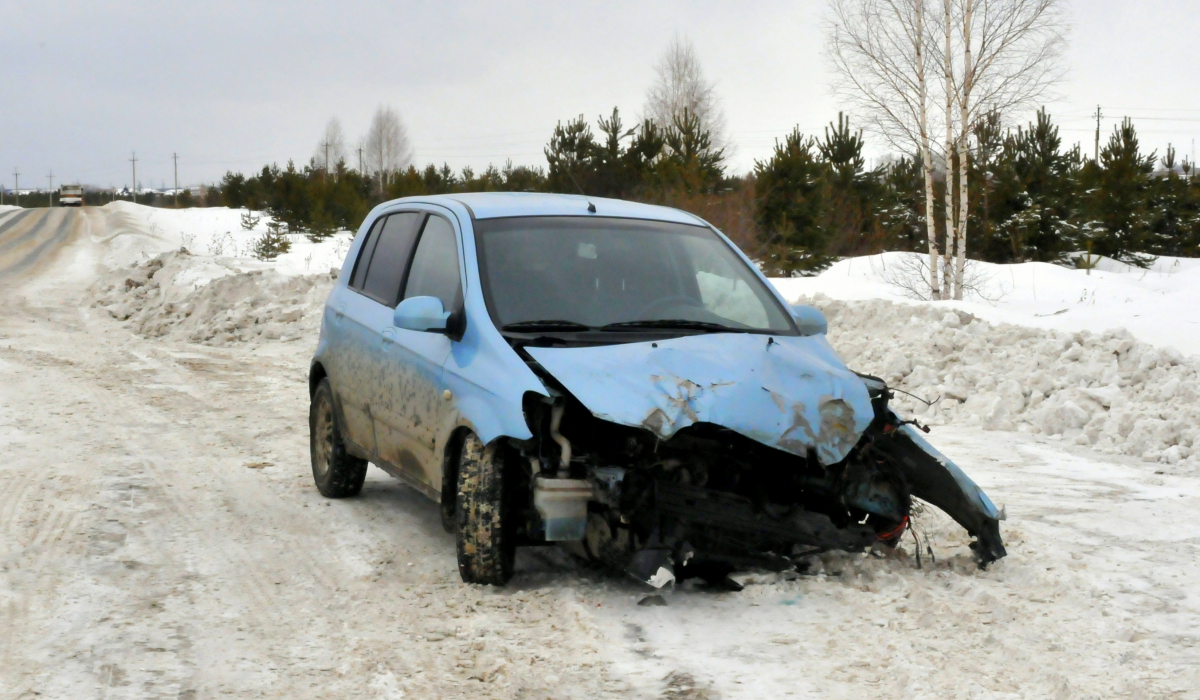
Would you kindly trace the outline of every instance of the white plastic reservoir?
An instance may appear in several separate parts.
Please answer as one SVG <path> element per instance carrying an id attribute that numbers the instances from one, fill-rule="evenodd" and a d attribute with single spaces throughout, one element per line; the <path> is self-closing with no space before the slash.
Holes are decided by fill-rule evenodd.
<path id="1" fill-rule="evenodd" d="M 576 479 L 560 479 L 540 477 L 536 479 L 534 490 L 534 506 L 544 524 L 546 541 L 562 541 L 579 540 L 584 537 L 587 521 L 587 505 L 592 496 L 592 489 L 588 480 Z"/>

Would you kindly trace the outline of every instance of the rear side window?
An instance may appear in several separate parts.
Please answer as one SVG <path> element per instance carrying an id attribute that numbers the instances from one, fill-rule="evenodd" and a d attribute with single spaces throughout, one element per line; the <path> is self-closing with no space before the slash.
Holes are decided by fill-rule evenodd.
<path id="1" fill-rule="evenodd" d="M 380 217 L 373 225 L 363 243 L 358 259 L 354 268 L 349 286 L 355 289 L 362 290 L 364 281 L 371 257 L 378 239 L 378 235 L 387 217 Z"/>
<path id="2" fill-rule="evenodd" d="M 406 285 L 404 299 L 419 296 L 432 296 L 441 299 L 444 309 L 454 310 L 459 302 L 461 286 L 460 282 L 457 240 L 451 224 L 440 216 L 430 216 L 420 238 Z"/>
<path id="3" fill-rule="evenodd" d="M 370 259 L 362 289 L 364 293 L 380 302 L 392 307 L 396 305 L 405 271 L 415 241 L 417 225 L 423 215 L 415 212 L 406 212 L 391 215 L 386 220 L 379 233 L 378 240 Z"/>

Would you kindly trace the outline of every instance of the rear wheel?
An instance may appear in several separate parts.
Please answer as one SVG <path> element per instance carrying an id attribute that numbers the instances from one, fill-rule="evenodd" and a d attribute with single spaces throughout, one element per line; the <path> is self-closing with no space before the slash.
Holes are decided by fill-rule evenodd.
<path id="1" fill-rule="evenodd" d="M 515 552 L 512 522 L 504 487 L 503 463 L 499 450 L 486 448 L 475 434 L 469 434 L 464 439 L 459 452 L 456 509 L 456 536 L 458 565 L 461 578 L 466 583 L 502 585 L 511 579 Z"/>
<path id="2" fill-rule="evenodd" d="M 321 380 L 310 404 L 310 453 L 315 484 L 322 495 L 331 498 L 339 498 L 357 495 L 363 486 L 367 469 L 367 461 L 348 454 L 345 447 L 334 407 L 331 387 L 328 378 Z"/>

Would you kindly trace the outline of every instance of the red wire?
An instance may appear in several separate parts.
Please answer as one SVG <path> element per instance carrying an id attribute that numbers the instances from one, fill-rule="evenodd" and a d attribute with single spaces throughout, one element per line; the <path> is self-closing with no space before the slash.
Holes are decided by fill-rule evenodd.
<path id="1" fill-rule="evenodd" d="M 901 523 L 891 530 L 887 532 L 877 535 L 877 540 L 885 541 L 897 538 L 902 535 L 909 525 L 909 517 L 905 516 Z"/>

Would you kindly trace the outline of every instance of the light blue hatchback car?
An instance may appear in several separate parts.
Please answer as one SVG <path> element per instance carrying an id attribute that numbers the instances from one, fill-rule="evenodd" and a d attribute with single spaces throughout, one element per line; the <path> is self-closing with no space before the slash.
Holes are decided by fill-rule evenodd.
<path id="1" fill-rule="evenodd" d="M 970 533 L 981 565 L 1005 555 L 998 524 L 1002 515 L 978 486 L 924 440 L 915 421 L 903 420 L 887 407 L 892 394 L 882 380 L 850 371 L 826 341 L 824 316 L 812 307 L 790 307 L 744 255 L 710 224 L 683 211 L 622 201 L 564 195 L 481 193 L 399 199 L 380 205 L 364 220 L 327 302 L 310 376 L 312 468 L 317 487 L 328 498 L 358 494 L 369 461 L 441 504 L 444 527 L 456 533 L 459 570 L 465 582 L 502 584 L 512 576 L 514 547 L 578 541 L 588 556 L 657 587 L 691 576 L 732 587 L 728 573 L 747 566 L 798 567 L 814 552 L 895 545 L 908 526 L 913 496 L 943 509 Z"/>

